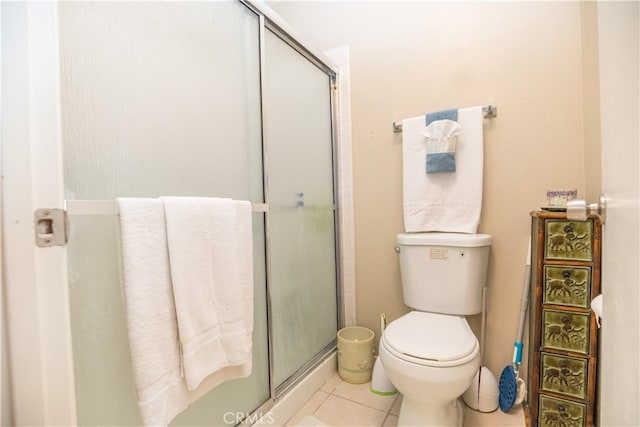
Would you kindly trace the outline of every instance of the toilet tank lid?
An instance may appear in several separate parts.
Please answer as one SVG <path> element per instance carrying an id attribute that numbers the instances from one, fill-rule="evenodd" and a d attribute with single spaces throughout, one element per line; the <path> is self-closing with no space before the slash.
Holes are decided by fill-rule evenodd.
<path id="1" fill-rule="evenodd" d="M 487 234 L 444 233 L 436 232 L 430 233 L 402 233 L 397 235 L 397 243 L 403 245 L 419 245 L 440 246 L 463 247 L 474 247 L 489 246 L 492 240 L 492 236 Z"/>

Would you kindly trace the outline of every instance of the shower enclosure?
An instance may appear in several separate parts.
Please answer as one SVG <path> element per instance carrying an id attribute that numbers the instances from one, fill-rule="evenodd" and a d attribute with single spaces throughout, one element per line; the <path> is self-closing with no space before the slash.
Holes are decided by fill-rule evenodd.
<path id="1" fill-rule="evenodd" d="M 292 39 L 250 2 L 60 2 L 58 8 L 60 44 L 61 109 L 64 180 L 71 232 L 68 247 L 68 283 L 74 367 L 76 413 L 78 425 L 139 425 L 120 283 L 117 216 L 102 208 L 118 197 L 201 196 L 249 200 L 262 208 L 253 213 L 255 292 L 253 372 L 250 377 L 223 383 L 175 418 L 172 425 L 234 425 L 241 421 L 241 415 L 267 406 L 333 350 L 340 320 L 338 243 L 334 135 L 334 71 Z"/>

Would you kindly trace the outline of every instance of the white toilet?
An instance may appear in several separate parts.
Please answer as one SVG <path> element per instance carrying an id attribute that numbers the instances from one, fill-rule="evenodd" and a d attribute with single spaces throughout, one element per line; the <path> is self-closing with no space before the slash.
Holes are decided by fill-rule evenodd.
<path id="1" fill-rule="evenodd" d="M 404 299 L 405 304 L 414 310 L 390 323 L 380 338 L 379 355 L 387 375 L 393 384 L 403 395 L 398 426 L 462 426 L 463 418 L 462 405 L 458 399 L 470 385 L 480 365 L 479 344 L 464 316 L 480 313 L 482 308 L 482 291 L 486 281 L 491 236 L 484 234 L 434 233 L 398 234 L 397 239 Z"/>

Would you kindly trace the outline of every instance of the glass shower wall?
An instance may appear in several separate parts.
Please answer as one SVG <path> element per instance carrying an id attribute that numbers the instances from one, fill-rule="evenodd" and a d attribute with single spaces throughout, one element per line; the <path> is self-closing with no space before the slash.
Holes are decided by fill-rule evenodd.
<path id="1" fill-rule="evenodd" d="M 198 196 L 225 197 L 269 204 L 268 213 L 254 213 L 253 235 L 255 277 L 253 371 L 251 377 L 222 384 L 177 416 L 171 425 L 235 425 L 241 415 L 267 407 L 310 366 L 334 349 L 338 322 L 338 268 L 336 248 L 336 205 L 332 127 L 332 87 L 335 75 L 322 67 L 288 37 L 281 38 L 269 30 L 271 23 L 248 3 L 217 2 L 59 2 L 63 151 L 66 198 L 72 200 L 112 200 L 118 197 Z M 77 420 L 80 425 L 141 425 L 132 374 L 120 278 L 117 216 L 71 216 L 71 236 L 68 248 L 68 271 L 76 395 Z"/>
<path id="2" fill-rule="evenodd" d="M 331 77 L 272 32 L 267 31 L 265 37 L 265 77 L 264 105 L 266 113 L 265 136 L 267 151 L 269 213 L 268 218 L 270 242 L 269 269 L 273 349 L 273 381 L 276 388 L 280 387 L 309 362 L 335 341 L 338 324 L 335 213 L 331 110 Z"/>
<path id="3" fill-rule="evenodd" d="M 64 170 L 67 199 L 112 200 L 118 197 L 196 196 L 227 197 L 263 203 L 262 135 L 261 130 L 259 17 L 239 2 L 60 2 L 59 7 L 61 46 L 61 81 Z M 113 216 L 71 217 L 71 238 L 68 248 L 69 289 L 76 392 L 77 420 L 80 425 L 140 425 L 132 374 L 118 264 L 118 219 Z M 269 378 L 264 213 L 254 213 L 255 311 L 253 370 L 251 377 L 222 384 L 175 418 L 172 425 L 235 425 L 238 417 L 225 414 L 249 413 L 270 398 Z"/>

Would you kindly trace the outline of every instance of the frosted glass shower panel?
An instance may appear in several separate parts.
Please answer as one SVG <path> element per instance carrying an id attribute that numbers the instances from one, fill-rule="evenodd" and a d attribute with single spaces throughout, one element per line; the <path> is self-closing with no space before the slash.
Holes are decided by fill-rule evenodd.
<path id="1" fill-rule="evenodd" d="M 62 65 L 63 132 L 67 199 L 111 199 L 121 196 L 143 196 L 174 195 L 244 197 L 251 196 L 254 201 L 262 199 L 262 152 L 261 147 L 258 18 L 244 6 L 235 2 L 171 2 L 60 2 Z"/>
<path id="2" fill-rule="evenodd" d="M 331 80 L 328 75 L 271 32 L 267 32 L 265 41 L 266 59 L 265 64 L 266 145 L 267 149 L 270 243 L 270 282 L 273 328 L 274 384 L 279 386 L 335 339 L 337 327 L 335 226 L 334 217 L 333 156 L 331 122 Z"/>
<path id="3" fill-rule="evenodd" d="M 123 197 L 191 196 L 224 197 L 263 202 L 263 184 L 260 94 L 259 18 L 239 2 L 59 2 L 60 25 L 62 120 L 66 198 L 87 200 Z M 119 271 L 116 216 L 71 217 L 71 238 L 68 248 L 69 287 L 78 425 L 141 425 L 133 382 Z M 248 378 L 224 383 L 175 418 L 172 425 L 236 425 L 235 418 L 224 417 L 227 412 L 248 413 L 270 398 L 267 348 L 264 213 L 254 213 L 254 253 L 255 293 L 253 374 Z"/>

